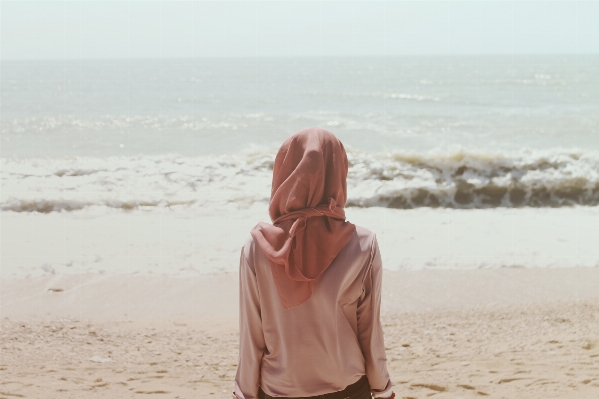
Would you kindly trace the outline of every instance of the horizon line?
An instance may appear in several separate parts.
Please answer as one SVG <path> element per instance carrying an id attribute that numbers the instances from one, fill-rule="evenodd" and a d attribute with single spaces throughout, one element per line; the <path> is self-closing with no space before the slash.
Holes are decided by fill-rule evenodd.
<path id="1" fill-rule="evenodd" d="M 515 57 L 526 56 L 599 56 L 599 52 L 583 52 L 577 53 L 569 52 L 567 53 L 453 53 L 449 54 L 431 53 L 385 54 L 357 55 L 278 55 L 236 56 L 232 55 L 222 56 L 195 56 L 187 57 L 183 56 L 177 57 L 170 56 L 162 57 L 78 57 L 52 58 L 5 58 L 0 55 L 0 61 L 74 61 L 78 60 L 83 61 L 138 60 L 179 60 L 183 59 L 187 60 L 212 59 L 286 59 L 313 58 L 371 58 L 416 57 L 459 57 L 477 56 L 502 57 L 515 56 Z"/>

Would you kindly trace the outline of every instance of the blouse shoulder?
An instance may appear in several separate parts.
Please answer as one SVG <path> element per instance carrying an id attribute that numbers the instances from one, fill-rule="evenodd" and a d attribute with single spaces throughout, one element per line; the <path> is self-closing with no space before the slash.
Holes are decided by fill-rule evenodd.
<path id="1" fill-rule="evenodd" d="M 357 240 L 359 244 L 362 251 L 370 253 L 373 251 L 373 247 L 377 245 L 376 234 L 367 228 L 356 225 L 356 232 Z"/>

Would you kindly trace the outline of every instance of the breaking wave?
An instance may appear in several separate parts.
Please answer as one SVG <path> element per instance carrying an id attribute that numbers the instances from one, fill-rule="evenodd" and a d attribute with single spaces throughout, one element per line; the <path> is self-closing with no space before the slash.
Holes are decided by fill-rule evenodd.
<path id="1" fill-rule="evenodd" d="M 2 159 L 2 188 L 0 206 L 3 211 L 34 212 L 72 211 L 97 206 L 124 210 L 178 207 L 199 207 L 209 209 L 223 205 L 247 207 L 257 202 L 268 203 L 274 155 L 273 149 L 253 148 L 239 153 L 219 156 L 186 157 L 175 155 L 95 158 L 85 157 L 34 159 Z M 553 207 L 579 205 L 599 205 L 599 152 L 587 150 L 523 150 L 516 152 L 488 152 L 463 149 L 452 151 L 369 153 L 350 149 L 348 153 L 350 163 L 347 206 L 362 207 L 384 207 L 405 209 L 421 207 L 470 208 L 514 207 Z"/>
<path id="2" fill-rule="evenodd" d="M 395 153 L 374 157 L 363 154 L 351 154 L 353 168 L 350 174 L 355 185 L 348 202 L 348 206 L 384 206 L 392 208 L 438 207 L 461 208 L 520 207 L 518 206 L 551 207 L 574 205 L 599 205 L 599 152 L 579 150 L 548 150 L 540 151 L 524 150 L 512 153 L 495 153 L 459 150 L 454 152 Z"/>

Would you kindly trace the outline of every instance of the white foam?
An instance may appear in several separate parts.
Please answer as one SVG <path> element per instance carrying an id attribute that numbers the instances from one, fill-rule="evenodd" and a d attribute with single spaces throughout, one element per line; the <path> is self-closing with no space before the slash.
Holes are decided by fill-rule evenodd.
<path id="1" fill-rule="evenodd" d="M 186 157 L 174 155 L 96 158 L 84 157 L 33 159 L 1 159 L 2 187 L 0 206 L 3 211 L 32 212 L 72 211 L 90 207 L 104 207 L 122 209 L 155 209 L 169 207 L 192 207 L 206 209 L 227 205 L 246 208 L 257 202 L 268 203 L 274 155 L 274 150 L 256 147 L 239 153 L 219 156 Z M 370 153 L 349 149 L 350 170 L 348 178 L 348 206 L 368 207 L 415 208 L 419 207 L 476 208 L 530 206 L 599 205 L 599 152 L 581 149 L 505 152 L 491 152 L 459 149 L 451 151 Z"/>

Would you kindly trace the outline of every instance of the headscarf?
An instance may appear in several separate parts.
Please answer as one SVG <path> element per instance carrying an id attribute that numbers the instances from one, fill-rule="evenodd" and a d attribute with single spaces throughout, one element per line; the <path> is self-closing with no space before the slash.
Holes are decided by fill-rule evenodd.
<path id="1" fill-rule="evenodd" d="M 311 297 L 315 283 L 350 239 L 355 229 L 355 225 L 345 221 L 344 207 L 347 196 L 347 187 L 348 159 L 342 143 L 329 131 L 319 128 L 309 128 L 295 133 L 283 143 L 277 154 L 274 165 L 269 212 L 273 224 L 259 223 L 251 232 L 254 239 L 269 259 L 273 278 L 282 303 L 286 309 L 300 305 Z"/>

